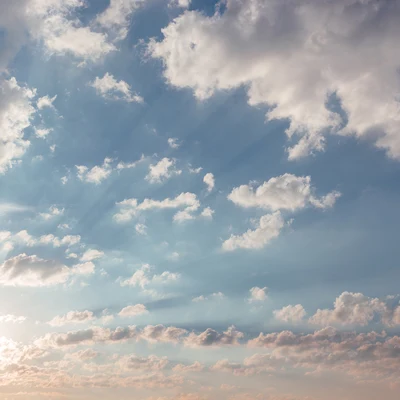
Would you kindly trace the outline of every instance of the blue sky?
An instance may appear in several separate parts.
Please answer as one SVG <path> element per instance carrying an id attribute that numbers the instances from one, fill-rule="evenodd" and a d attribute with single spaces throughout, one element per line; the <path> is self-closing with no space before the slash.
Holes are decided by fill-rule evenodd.
<path id="1" fill-rule="evenodd" d="M 400 170 L 399 124 L 399 77 L 400 53 L 395 49 L 400 2 L 343 0 L 337 2 L 245 0 L 164 0 L 19 0 L 14 3 L 0 2 L 0 221 L 0 377 L 0 399 L 87 398 L 211 400 L 218 399 L 310 400 L 398 398 L 400 304 L 398 290 Z"/>

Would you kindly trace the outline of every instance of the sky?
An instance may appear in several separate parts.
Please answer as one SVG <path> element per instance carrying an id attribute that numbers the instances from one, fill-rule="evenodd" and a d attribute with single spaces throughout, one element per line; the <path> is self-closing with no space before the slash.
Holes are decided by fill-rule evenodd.
<path id="1" fill-rule="evenodd" d="M 398 400 L 400 393 L 400 250 L 398 239 L 400 192 L 400 0 L 0 0 L 0 400 L 32 399 L 169 400 Z"/>

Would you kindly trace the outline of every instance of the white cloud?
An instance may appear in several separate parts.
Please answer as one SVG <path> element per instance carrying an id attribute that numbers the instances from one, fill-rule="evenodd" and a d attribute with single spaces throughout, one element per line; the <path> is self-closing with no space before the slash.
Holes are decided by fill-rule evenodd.
<path id="1" fill-rule="evenodd" d="M 54 144 L 49 147 L 49 148 L 52 153 L 54 153 L 57 146 Z"/>
<path id="2" fill-rule="evenodd" d="M 160 209 L 176 209 L 183 208 L 185 213 L 190 217 L 200 206 L 200 203 L 195 194 L 187 192 L 188 193 L 182 193 L 172 199 L 168 198 L 160 201 L 146 198 L 140 204 L 136 198 L 126 199 L 116 204 L 121 210 L 113 216 L 117 222 L 127 222 L 134 218 L 138 213 L 151 210 Z M 175 214 L 174 219 L 176 221 L 180 221 L 182 211 Z"/>
<path id="3" fill-rule="evenodd" d="M 339 0 L 335 1 L 301 0 L 294 2 L 290 0 L 275 1 L 265 0 L 229 0 L 223 13 L 218 12 L 210 16 L 195 10 L 183 13 L 162 30 L 164 37 L 161 42 L 150 42 L 149 51 L 152 56 L 163 61 L 165 78 L 171 84 L 180 88 L 192 88 L 196 97 L 200 99 L 209 98 L 215 91 L 246 87 L 251 106 L 268 105 L 267 119 L 288 119 L 290 125 L 286 133 L 290 139 L 298 138 L 298 143 L 289 149 L 289 158 L 295 159 L 325 148 L 324 136 L 330 132 L 373 139 L 378 147 L 386 149 L 391 157 L 400 158 L 398 95 L 400 87 L 398 68 L 400 62 L 400 51 L 397 46 L 400 28 L 397 22 L 400 17 L 400 10 L 396 1 L 387 0 L 377 1 Z M 336 94 L 347 116 L 345 121 L 329 107 L 329 96 Z"/>
<path id="4" fill-rule="evenodd" d="M 176 159 L 170 159 L 165 157 L 156 164 L 151 164 L 149 167 L 149 172 L 145 179 L 152 183 L 159 183 L 168 179 L 175 175 L 180 175 L 182 171 L 175 168 L 176 163 Z"/>
<path id="5" fill-rule="evenodd" d="M 298 305 L 290 305 L 286 306 L 279 310 L 276 310 L 273 312 L 274 316 L 277 320 L 289 323 L 297 323 L 302 321 L 306 315 L 306 312 L 301 304 L 296 304 Z"/>
<path id="6" fill-rule="evenodd" d="M 255 302 L 261 302 L 266 300 L 267 298 L 268 288 L 266 287 L 262 288 L 256 287 L 254 287 L 249 290 L 250 294 L 249 301 L 250 303 Z"/>
<path id="7" fill-rule="evenodd" d="M 127 318 L 128 317 L 132 317 L 141 315 L 146 314 L 149 312 L 143 304 L 135 304 L 137 305 L 132 305 L 125 307 L 120 311 L 118 315 L 121 317 Z"/>
<path id="8" fill-rule="evenodd" d="M 64 213 L 64 208 L 60 209 L 53 205 L 49 208 L 49 212 L 45 213 L 41 213 L 39 214 L 41 218 L 42 218 L 45 220 L 49 220 L 55 217 L 62 216 Z"/>
<path id="9" fill-rule="evenodd" d="M 231 235 L 229 239 L 225 240 L 222 245 L 222 249 L 226 251 L 231 251 L 242 248 L 243 249 L 260 249 L 266 246 L 274 238 L 278 237 L 285 224 L 285 222 L 279 211 L 272 214 L 268 214 L 261 217 L 255 230 L 250 229 L 242 235 Z"/>
<path id="10" fill-rule="evenodd" d="M 58 261 L 41 259 L 35 255 L 29 256 L 23 253 L 5 261 L 4 263 L 0 265 L 0 284 L 6 286 L 21 286 L 30 287 L 51 286 L 66 282 L 70 273 L 70 269 Z"/>
<path id="11" fill-rule="evenodd" d="M 45 128 L 35 128 L 35 135 L 39 138 L 44 138 L 49 135 L 48 134 L 52 132 L 52 130 L 50 127 L 49 129 Z"/>
<path id="12" fill-rule="evenodd" d="M 202 167 L 194 168 L 190 167 L 189 170 L 190 173 L 193 174 L 199 174 L 203 169 Z"/>
<path id="13" fill-rule="evenodd" d="M 119 162 L 115 166 L 115 161 L 111 158 L 107 157 L 104 159 L 103 164 L 99 166 L 97 165 L 91 168 L 83 165 L 76 165 L 78 179 L 82 181 L 96 184 L 99 184 L 110 176 L 113 171 L 121 171 L 121 170 L 134 168 L 145 160 L 146 158 L 143 154 L 140 159 L 136 161 L 132 162 Z M 68 177 L 62 177 L 62 183 L 64 184 L 68 181 Z"/>
<path id="14" fill-rule="evenodd" d="M 168 259 L 172 261 L 176 261 L 180 259 L 180 255 L 177 251 L 173 252 L 167 256 Z"/>
<path id="15" fill-rule="evenodd" d="M 40 97 L 37 101 L 37 107 L 40 111 L 41 110 L 45 108 L 50 108 L 54 109 L 55 108 L 53 104 L 57 97 L 57 95 L 51 98 L 47 95 L 46 96 Z"/>
<path id="16" fill-rule="evenodd" d="M 35 89 L 31 89 L 27 87 L 20 86 L 14 77 L 7 80 L 0 79 L 0 129 L 1 133 L 0 144 L 0 174 L 4 173 L 21 159 L 29 146 L 30 142 L 24 138 L 24 130 L 30 126 L 33 117 L 36 111 L 32 104 L 32 100 L 36 93 Z"/>
<path id="17" fill-rule="evenodd" d="M 63 326 L 69 324 L 77 324 L 86 323 L 94 320 L 95 318 L 93 312 L 86 310 L 84 311 L 71 311 L 66 314 L 62 316 L 57 316 L 55 317 L 50 321 L 47 323 L 52 326 L 57 327 Z"/>
<path id="18" fill-rule="evenodd" d="M 101 60 L 104 56 L 112 51 L 116 50 L 115 46 L 107 41 L 107 34 L 93 31 L 89 26 L 82 26 L 82 23 L 75 16 L 77 11 L 85 5 L 85 2 L 81 0 L 52 0 L 48 1 L 38 0 L 29 1 L 26 11 L 26 15 L 30 29 L 30 33 L 33 38 L 42 42 L 49 53 L 62 55 L 69 54 L 83 62 L 91 61 L 94 62 Z"/>
<path id="19" fill-rule="evenodd" d="M 91 275 L 93 274 L 95 270 L 95 266 L 93 262 L 89 261 L 74 265 L 72 269 L 71 268 L 71 273 L 77 275 L 83 275 L 81 276 Z"/>
<path id="20" fill-rule="evenodd" d="M 152 271 L 153 267 L 148 264 L 143 264 L 131 277 L 127 279 L 120 282 L 121 286 L 130 286 L 139 287 L 145 290 L 148 286 L 155 285 L 162 285 L 170 283 L 175 282 L 180 278 L 180 274 L 176 273 L 172 273 L 168 271 L 165 271 L 160 274 L 154 274 Z"/>
<path id="21" fill-rule="evenodd" d="M 26 319 L 26 317 L 22 316 L 17 316 L 10 314 L 6 314 L 8 315 L 0 315 L 0 323 L 23 323 Z"/>
<path id="22" fill-rule="evenodd" d="M 64 185 L 67 183 L 69 178 L 67 176 L 63 176 L 61 179 L 61 183 Z"/>
<path id="23" fill-rule="evenodd" d="M 116 167 L 117 170 L 129 169 L 134 168 L 141 163 L 146 160 L 146 158 L 143 153 L 138 161 L 130 162 L 127 163 L 123 162 L 119 162 Z"/>
<path id="24" fill-rule="evenodd" d="M 210 208 L 211 207 L 207 207 L 205 208 L 204 208 L 200 215 L 200 216 L 208 219 L 212 219 L 213 217 L 213 215 L 215 211 Z"/>
<path id="25" fill-rule="evenodd" d="M 95 166 L 90 169 L 86 166 L 76 165 L 77 173 L 78 178 L 82 181 L 96 184 L 100 184 L 104 180 L 109 177 L 112 171 L 112 167 L 111 165 L 112 159 L 109 158 L 105 158 L 102 166 Z"/>
<path id="26" fill-rule="evenodd" d="M 208 193 L 209 191 L 210 193 L 213 189 L 215 185 L 215 179 L 213 174 L 212 173 L 208 173 L 204 176 L 203 181 L 207 186 Z"/>
<path id="27" fill-rule="evenodd" d="M 122 40 L 127 36 L 130 23 L 131 23 L 132 14 L 143 4 L 144 4 L 145 0 L 110 0 L 110 4 L 102 13 L 97 16 L 96 21 L 98 24 L 105 28 L 113 35 L 115 40 Z"/>
<path id="28" fill-rule="evenodd" d="M 319 198 L 314 195 L 315 190 L 311 183 L 311 178 L 308 176 L 297 176 L 286 173 L 286 174 L 272 178 L 255 188 L 251 184 L 247 185 L 242 185 L 233 189 L 227 198 L 237 205 L 245 208 L 254 207 L 275 211 L 278 210 L 287 210 L 294 211 L 305 208 L 308 204 L 322 209 L 332 207 L 340 194 L 339 192 L 332 192 L 325 196 Z"/>
<path id="29" fill-rule="evenodd" d="M 105 252 L 94 249 L 90 249 L 86 250 L 82 256 L 81 255 L 80 261 L 85 262 L 92 261 L 96 259 L 100 258 L 104 256 L 104 253 Z"/>
<path id="30" fill-rule="evenodd" d="M 25 212 L 30 210 L 30 208 L 25 206 L 20 205 L 15 203 L 9 203 L 4 202 L 0 203 L 0 216 L 4 216 L 4 215 L 16 213 L 21 212 Z"/>
<path id="31" fill-rule="evenodd" d="M 91 86 L 95 89 L 97 94 L 108 100 L 122 100 L 128 102 L 136 102 L 141 103 L 143 102 L 143 98 L 137 94 L 132 92 L 130 85 L 126 82 L 122 80 L 117 81 L 112 74 L 106 73 L 102 78 L 96 77 L 94 81 L 89 84 Z"/>
<path id="32" fill-rule="evenodd" d="M 143 235 L 147 235 L 147 227 L 146 225 L 141 223 L 137 223 L 135 226 L 135 230 L 138 234 Z"/>
<path id="33" fill-rule="evenodd" d="M 364 326 L 371 322 L 376 314 L 387 314 L 387 306 L 385 302 L 377 298 L 370 298 L 360 293 L 343 292 L 335 301 L 333 309 L 318 309 L 317 311 L 309 320 L 310 324 L 324 325 L 326 326 L 334 324 L 343 325 L 359 325 Z"/>
<path id="34" fill-rule="evenodd" d="M 180 147 L 180 143 L 179 143 L 177 138 L 168 138 L 168 144 L 172 149 L 176 149 Z"/>
<path id="35" fill-rule="evenodd" d="M 210 300 L 221 300 L 225 299 L 225 295 L 221 292 L 215 292 L 208 296 L 201 295 L 192 299 L 192 302 L 196 302 L 196 303 L 205 301 Z"/>
<path id="36" fill-rule="evenodd" d="M 169 6 L 173 7 L 188 8 L 189 8 L 190 5 L 192 0 L 170 0 L 169 5 Z"/>

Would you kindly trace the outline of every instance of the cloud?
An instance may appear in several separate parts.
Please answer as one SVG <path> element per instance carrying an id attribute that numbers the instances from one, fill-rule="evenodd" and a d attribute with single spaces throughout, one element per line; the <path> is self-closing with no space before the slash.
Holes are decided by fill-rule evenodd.
<path id="1" fill-rule="evenodd" d="M 0 202 L 0 216 L 3 216 L 9 214 L 28 211 L 31 209 L 28 207 L 13 203 L 2 202 L 1 204 Z"/>
<path id="2" fill-rule="evenodd" d="M 238 341 L 244 337 L 243 333 L 236 330 L 235 326 L 231 326 L 224 332 L 220 333 L 210 328 L 199 334 L 193 333 L 193 332 L 189 334 L 184 343 L 189 347 L 208 346 L 234 345 L 239 345 Z"/>
<path id="3" fill-rule="evenodd" d="M 222 245 L 222 249 L 225 251 L 232 251 L 238 249 L 260 249 L 266 246 L 270 241 L 278 236 L 285 225 L 285 221 L 279 211 L 272 214 L 268 214 L 261 217 L 254 231 L 250 229 L 242 235 L 231 235 L 229 239 L 225 240 Z"/>
<path id="4" fill-rule="evenodd" d="M 294 3 L 290 0 L 277 1 L 259 0 L 231 0 L 226 2 L 224 10 L 209 16 L 196 10 L 184 12 L 162 30 L 164 38 L 160 41 L 151 40 L 148 50 L 153 57 L 163 61 L 165 79 L 172 85 L 179 88 L 191 88 L 198 99 L 206 99 L 217 91 L 245 87 L 247 91 L 249 104 L 253 106 L 265 105 L 269 107 L 267 114 L 267 120 L 288 120 L 289 124 L 286 134 L 290 140 L 299 140 L 287 150 L 291 160 L 325 149 L 325 136 L 329 133 L 335 133 L 373 139 L 377 147 L 385 149 L 391 157 L 399 158 L 400 154 L 398 103 L 400 84 L 398 77 L 400 54 L 396 47 L 400 29 L 396 23 L 400 17 L 400 9 L 397 2 L 389 0 L 377 1 L 342 0 L 331 2 L 301 0 Z M 342 118 L 331 106 L 333 95 L 337 97 L 346 116 Z"/>
<path id="5" fill-rule="evenodd" d="M 148 264 L 143 264 L 131 277 L 127 279 L 120 282 L 121 286 L 128 286 L 139 287 L 144 289 L 151 285 L 162 285 L 170 283 L 175 282 L 180 278 L 180 274 L 176 273 L 172 273 L 168 271 L 165 271 L 160 274 L 153 274 L 153 267 Z"/>
<path id="6" fill-rule="evenodd" d="M 55 109 L 53 102 L 56 100 L 57 96 L 57 95 L 51 98 L 47 95 L 46 96 L 40 97 L 37 101 L 37 107 L 40 111 L 41 110 L 45 108 L 50 108 Z"/>
<path id="7" fill-rule="evenodd" d="M 99 355 L 99 353 L 89 348 L 87 349 L 78 351 L 73 353 L 69 353 L 65 355 L 65 359 L 70 360 L 72 360 L 82 362 L 86 362 L 95 358 Z"/>
<path id="8" fill-rule="evenodd" d="M 262 302 L 266 300 L 267 298 L 268 288 L 266 287 L 262 288 L 256 287 L 254 287 L 249 290 L 250 294 L 249 301 L 250 303 L 257 302 Z"/>
<path id="9" fill-rule="evenodd" d="M 177 138 L 168 138 L 168 144 L 172 149 L 176 149 L 180 147 L 180 143 L 179 143 Z"/>
<path id="10" fill-rule="evenodd" d="M 32 287 L 51 286 L 67 282 L 70 274 L 70 269 L 58 261 L 42 259 L 35 255 L 29 256 L 23 253 L 14 257 L 10 258 L 0 265 L 0 284 L 4 286 L 19 286 Z"/>
<path id="11" fill-rule="evenodd" d="M 171 178 L 172 176 L 176 175 L 180 175 L 182 171 L 175 168 L 176 163 L 176 159 L 170 159 L 166 157 L 162 159 L 156 164 L 151 164 L 149 167 L 149 172 L 145 179 L 152 183 L 160 183 Z"/>
<path id="12" fill-rule="evenodd" d="M 120 311 L 118 315 L 125 318 L 129 317 L 140 316 L 138 315 L 148 314 L 148 310 L 146 308 L 143 304 L 135 304 L 137 305 L 132 305 L 125 307 Z"/>
<path id="13" fill-rule="evenodd" d="M 134 354 L 128 355 L 123 356 L 118 359 L 117 363 L 120 368 L 125 371 L 139 370 L 152 371 L 158 371 L 162 370 L 166 368 L 169 362 L 167 357 L 158 357 L 154 355 L 151 355 L 147 357 L 140 357 Z"/>
<path id="14" fill-rule="evenodd" d="M 52 131 L 52 130 L 50 127 L 49 129 L 43 128 L 35 128 L 35 133 L 36 137 L 40 138 L 44 138 L 48 136 Z"/>
<path id="15" fill-rule="evenodd" d="M 387 306 L 385 302 L 377 298 L 370 298 L 360 293 L 343 292 L 335 301 L 333 309 L 318 309 L 316 313 L 308 320 L 312 324 L 327 326 L 334 324 L 341 325 L 355 325 L 366 326 L 371 322 L 376 314 L 383 314 L 387 313 Z"/>
<path id="16" fill-rule="evenodd" d="M 95 318 L 93 312 L 86 310 L 84 311 L 71 311 L 66 314 L 62 316 L 58 316 L 54 317 L 51 321 L 48 322 L 48 324 L 54 327 L 58 327 L 63 326 L 69 324 L 77 324 L 86 323 L 94 320 Z"/>
<path id="17" fill-rule="evenodd" d="M 306 312 L 301 304 L 296 304 L 298 305 L 290 305 L 286 306 L 279 310 L 276 310 L 273 312 L 274 316 L 277 320 L 289 323 L 297 323 L 302 321 L 306 315 Z"/>
<path id="18" fill-rule="evenodd" d="M 85 262 L 92 261 L 96 259 L 100 258 L 104 256 L 104 252 L 94 249 L 90 249 L 86 250 L 82 256 L 81 255 L 80 261 Z"/>
<path id="19" fill-rule="evenodd" d="M 36 94 L 36 90 L 24 86 L 20 86 L 14 77 L 7 80 L 0 78 L 0 131 L 2 132 L 0 140 L 0 174 L 4 173 L 21 159 L 31 143 L 24 138 L 24 131 L 31 126 L 32 120 L 36 111 L 32 104 L 32 100 Z"/>
<path id="20" fill-rule="evenodd" d="M 0 323 L 23 323 L 26 319 L 26 317 L 22 316 L 17 316 L 10 314 L 6 314 L 8 315 L 0 315 Z"/>
<path id="21" fill-rule="evenodd" d="M 147 235 L 147 227 L 146 225 L 141 223 L 137 223 L 135 226 L 135 230 L 138 234 L 143 235 Z"/>
<path id="22" fill-rule="evenodd" d="M 120 100 L 128 102 L 132 102 L 143 103 L 143 98 L 137 94 L 132 91 L 130 85 L 126 82 L 122 80 L 117 81 L 112 74 L 106 73 L 102 78 L 96 77 L 94 81 L 88 84 L 95 89 L 97 94 L 104 98 L 108 100 Z"/>
<path id="23" fill-rule="evenodd" d="M 205 218 L 208 219 L 212 219 L 215 211 L 210 208 L 211 207 L 207 207 L 203 209 L 203 210 L 200 214 L 200 216 Z"/>
<path id="24" fill-rule="evenodd" d="M 225 295 L 221 292 L 217 292 L 213 293 L 209 296 L 207 296 L 201 295 L 192 299 L 192 302 L 196 302 L 197 303 L 209 300 L 213 300 L 216 299 L 221 300 L 225 298 Z"/>
<path id="25" fill-rule="evenodd" d="M 127 36 L 129 28 L 131 21 L 132 15 L 140 6 L 144 4 L 146 0 L 111 0 L 109 5 L 102 13 L 97 16 L 96 21 L 99 25 L 106 29 L 111 33 L 115 40 L 123 40 Z"/>
<path id="26" fill-rule="evenodd" d="M 208 193 L 209 192 L 210 192 L 214 189 L 215 183 L 215 179 L 213 174 L 212 173 L 208 173 L 204 176 L 203 181 L 207 186 Z"/>
<path id="27" fill-rule="evenodd" d="M 173 371 L 179 373 L 196 372 L 200 372 L 204 370 L 205 369 L 204 365 L 197 361 L 193 362 L 195 363 L 189 365 L 179 364 L 178 364 L 172 368 Z"/>
<path id="28" fill-rule="evenodd" d="M 318 208 L 326 208 L 333 207 L 336 199 L 340 196 L 340 192 L 332 192 L 325 196 L 319 198 L 314 195 L 315 190 L 311 184 L 311 178 L 308 176 L 297 176 L 286 173 L 287 174 L 272 178 L 255 188 L 251 185 L 242 185 L 233 189 L 227 198 L 237 205 L 246 208 L 254 207 L 271 210 L 271 211 L 284 210 L 294 211 L 305 208 L 308 205 L 314 206 Z"/>
<path id="29" fill-rule="evenodd" d="M 112 159 L 108 158 L 105 158 L 102 166 L 95 166 L 90 169 L 86 166 L 76 165 L 77 173 L 78 178 L 82 181 L 96 184 L 97 185 L 101 183 L 101 182 L 109 177 L 112 171 L 112 167 L 111 165 Z"/>
<path id="30" fill-rule="evenodd" d="M 79 243 L 81 239 L 80 235 L 67 235 L 61 238 L 57 237 L 52 234 L 43 235 L 38 238 L 32 236 L 25 230 L 23 230 L 13 235 L 9 232 L 7 239 L 12 243 L 25 245 L 29 247 L 37 246 L 42 245 L 51 245 L 57 248 L 63 246 L 70 247 L 75 245 Z"/>
<path id="31" fill-rule="evenodd" d="M 47 213 L 41 213 L 39 214 L 41 218 L 42 218 L 45 220 L 49 220 L 55 217 L 62 216 L 64 213 L 64 208 L 61 209 L 56 207 L 55 205 L 54 205 L 49 208 L 49 212 Z"/>
<path id="32" fill-rule="evenodd" d="M 117 203 L 117 205 L 120 209 L 119 213 L 115 214 L 114 217 L 117 222 L 128 222 L 139 213 L 145 211 L 156 209 L 175 209 L 183 208 L 184 210 L 177 213 L 174 217 L 174 221 L 179 221 L 193 217 L 192 213 L 196 211 L 200 207 L 200 203 L 195 194 L 187 192 L 180 194 L 173 199 L 169 198 L 160 201 L 146 198 L 140 204 L 136 198 L 126 199 L 121 202 Z"/>
<path id="33" fill-rule="evenodd" d="M 94 31 L 88 26 L 82 26 L 82 24 L 76 16 L 76 12 L 86 4 L 80 0 L 57 0 L 49 1 L 35 0 L 28 3 L 26 11 L 26 15 L 32 38 L 42 42 L 49 54 L 70 55 L 85 62 L 89 61 L 94 62 L 100 61 L 104 56 L 111 52 L 116 50 L 115 46 L 107 41 L 107 34 Z"/>
<path id="34" fill-rule="evenodd" d="M 170 0 L 169 5 L 169 6 L 173 7 L 188 8 L 189 8 L 190 5 L 192 0 Z"/>

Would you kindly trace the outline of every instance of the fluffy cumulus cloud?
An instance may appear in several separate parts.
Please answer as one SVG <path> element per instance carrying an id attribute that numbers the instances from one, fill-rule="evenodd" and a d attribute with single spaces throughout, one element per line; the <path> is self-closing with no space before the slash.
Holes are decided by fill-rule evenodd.
<path id="1" fill-rule="evenodd" d="M 47 323 L 51 326 L 57 327 L 69 324 L 77 324 L 86 323 L 94 320 L 95 318 L 93 312 L 86 310 L 84 311 L 71 311 L 66 314 L 62 316 L 57 316 L 52 319 Z"/>
<path id="2" fill-rule="evenodd" d="M 274 316 L 277 320 L 289 323 L 297 323 L 302 321 L 306 315 L 306 312 L 304 308 L 301 304 L 296 304 L 298 305 L 290 305 L 286 306 L 279 310 L 276 310 L 273 312 Z"/>
<path id="3" fill-rule="evenodd" d="M 199 209 L 200 203 L 196 195 L 197 194 L 187 192 L 180 194 L 174 198 L 167 198 L 163 200 L 144 199 L 140 204 L 136 198 L 126 199 L 116 204 L 121 209 L 114 217 L 116 221 L 121 223 L 129 221 L 141 212 L 153 210 L 172 209 L 183 209 L 174 214 L 174 221 L 179 222 L 186 220 L 195 218 L 196 217 L 192 214 Z"/>
<path id="4" fill-rule="evenodd" d="M 128 102 L 135 102 L 142 103 L 144 98 L 133 92 L 129 84 L 122 80 L 117 81 L 112 74 L 106 73 L 102 78 L 96 77 L 94 81 L 89 84 L 95 89 L 97 94 L 108 100 L 120 100 Z"/>
<path id="5" fill-rule="evenodd" d="M 31 143 L 24 136 L 24 132 L 26 128 L 30 127 L 34 115 L 36 111 L 32 104 L 32 100 L 36 94 L 35 90 L 21 85 L 13 78 L 9 79 L 0 79 L 0 129 L 1 133 L 0 142 L 0 173 L 4 173 L 22 158 L 22 157 Z"/>
<path id="6" fill-rule="evenodd" d="M 308 205 L 323 209 L 331 207 L 335 204 L 336 199 L 340 196 L 339 192 L 333 191 L 322 197 L 315 196 L 315 189 L 311 183 L 311 178 L 308 176 L 297 176 L 286 173 L 287 174 L 272 178 L 255 188 L 254 185 L 242 185 L 233 189 L 227 198 L 237 205 L 246 208 L 255 207 L 274 211 L 281 210 L 295 211 L 304 208 Z"/>
<path id="7" fill-rule="evenodd" d="M 121 286 L 128 286 L 139 287 L 146 291 L 150 287 L 155 287 L 172 283 L 177 282 L 180 278 L 180 273 L 173 273 L 169 271 L 165 271 L 160 274 L 153 273 L 154 268 L 148 264 L 143 264 L 139 269 L 135 271 L 133 275 L 127 279 L 121 280 Z M 149 294 L 154 293 L 150 289 Z"/>
<path id="8" fill-rule="evenodd" d="M 169 179 L 175 175 L 180 175 L 182 171 L 176 168 L 176 159 L 170 159 L 165 157 L 155 164 L 151 164 L 149 167 L 149 172 L 145 179 L 152 183 L 159 183 Z"/>
<path id="9" fill-rule="evenodd" d="M 63 209 L 65 208 L 59 208 L 54 205 L 50 207 L 48 212 L 39 214 L 41 218 L 42 218 L 45 220 L 50 220 L 52 219 L 63 215 L 65 210 Z"/>
<path id="10" fill-rule="evenodd" d="M 55 109 L 54 105 L 53 104 L 57 97 L 57 95 L 50 97 L 47 94 L 46 96 L 40 97 L 37 101 L 37 107 L 40 111 L 41 110 L 45 108 L 50 108 Z"/>
<path id="11" fill-rule="evenodd" d="M 23 253 L 7 260 L 0 265 L 0 284 L 7 286 L 24 286 L 28 287 L 51 286 L 66 282 L 70 274 L 70 269 L 62 263 L 52 260 L 44 260 L 35 255 L 30 256 Z"/>
<path id="12" fill-rule="evenodd" d="M 268 214 L 261 217 L 254 230 L 250 229 L 241 235 L 231 235 L 228 239 L 223 242 L 222 247 L 223 251 L 232 251 L 238 249 L 260 249 L 264 247 L 273 239 L 279 236 L 280 232 L 285 227 L 285 222 L 280 212 L 278 211 L 272 214 Z"/>
<path id="13" fill-rule="evenodd" d="M 0 323 L 23 323 L 26 319 L 26 317 L 22 316 L 18 316 L 11 314 L 7 314 L 5 315 L 0 315 Z"/>
<path id="14" fill-rule="evenodd" d="M 180 147 L 180 144 L 177 138 L 168 138 L 168 144 L 172 149 L 176 149 Z"/>
<path id="15" fill-rule="evenodd" d="M 83 254 L 80 259 L 80 261 L 85 262 L 89 262 L 100 258 L 104 256 L 104 252 L 94 249 L 87 249 Z"/>
<path id="16" fill-rule="evenodd" d="M 389 327 L 400 325 L 400 306 L 398 296 L 387 296 L 383 298 L 369 297 L 361 293 L 343 292 L 334 301 L 333 308 L 319 309 L 309 318 L 307 322 L 312 325 L 329 326 L 366 326 L 372 323 L 379 324 Z M 300 303 L 296 305 L 289 305 L 273 312 L 274 316 L 277 320 L 289 323 L 294 323 L 305 322 L 306 311 Z"/>
<path id="17" fill-rule="evenodd" d="M 190 347 L 207 346 L 235 345 L 239 345 L 239 340 L 243 338 L 244 334 L 236 329 L 233 325 L 225 331 L 221 333 L 209 328 L 202 333 L 198 334 L 191 332 L 185 340 L 185 344 Z"/>
<path id="18" fill-rule="evenodd" d="M 204 176 L 203 181 L 206 184 L 208 192 L 210 192 L 214 189 L 215 183 L 215 179 L 213 174 L 212 173 L 208 173 Z"/>
<path id="19" fill-rule="evenodd" d="M 112 167 L 111 165 L 112 159 L 109 158 L 105 158 L 103 164 L 100 166 L 95 166 L 91 168 L 83 165 L 76 165 L 77 173 L 78 178 L 82 181 L 96 184 L 100 184 L 101 182 L 109 177 L 112 171 Z"/>
<path id="20" fill-rule="evenodd" d="M 149 54 L 163 61 L 165 78 L 171 84 L 180 88 L 192 88 L 196 97 L 200 99 L 208 98 L 217 90 L 232 89 L 243 86 L 247 88 L 249 104 L 255 106 L 264 105 L 268 106 L 267 118 L 288 120 L 289 124 L 286 134 L 291 141 L 298 141 L 288 149 L 289 159 L 295 159 L 325 149 L 325 135 L 330 132 L 372 139 L 378 147 L 386 149 L 390 156 L 400 158 L 399 128 L 400 124 L 398 96 L 400 85 L 398 74 L 400 58 L 397 42 L 400 32 L 398 21 L 400 17 L 400 6 L 398 1 L 386 0 L 341 0 L 328 2 L 301 0 L 294 3 L 290 0 L 229 0 L 212 17 L 195 10 L 183 13 L 162 30 L 163 38 L 160 42 L 152 41 L 149 46 Z M 338 99 L 347 118 L 343 118 L 333 108 L 334 96 Z"/>
<path id="21" fill-rule="evenodd" d="M 377 298 L 371 298 L 359 293 L 344 292 L 335 300 L 333 309 L 318 309 L 316 313 L 310 318 L 310 323 L 320 325 L 359 325 L 364 326 L 369 324 L 376 315 L 381 315 L 385 320 L 388 313 L 388 309 L 386 304 L 384 301 Z"/>
<path id="22" fill-rule="evenodd" d="M 100 14 L 96 18 L 96 23 L 105 28 L 113 36 L 114 40 L 122 40 L 127 36 L 132 15 L 140 6 L 144 4 L 146 0 L 111 0 L 109 6 Z"/>
<path id="23" fill-rule="evenodd" d="M 119 313 L 118 315 L 125 318 L 128 317 L 133 317 L 145 314 L 149 313 L 148 312 L 147 308 L 142 304 L 135 304 L 137 305 L 132 305 L 124 307 Z"/>
<path id="24" fill-rule="evenodd" d="M 258 287 L 255 287 L 251 288 L 249 292 L 250 292 L 249 302 L 251 303 L 258 302 L 262 302 L 266 300 L 267 298 L 268 288 L 266 287 L 262 288 Z"/>
<path id="25" fill-rule="evenodd" d="M 96 62 L 102 59 L 106 55 L 116 49 L 114 45 L 108 42 L 106 33 L 99 32 L 92 30 L 90 26 L 84 26 L 76 15 L 85 5 L 84 0 L 53 0 L 49 1 L 37 0 L 26 1 L 25 17 L 25 21 L 32 38 L 43 43 L 45 48 L 49 54 L 70 55 L 84 63 L 89 61 Z"/>

